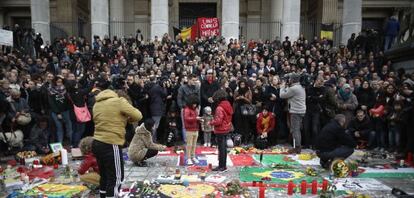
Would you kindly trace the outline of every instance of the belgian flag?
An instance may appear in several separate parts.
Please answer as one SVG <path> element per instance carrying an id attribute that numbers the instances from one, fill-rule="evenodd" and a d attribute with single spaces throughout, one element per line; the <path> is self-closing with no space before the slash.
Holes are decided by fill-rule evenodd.
<path id="1" fill-rule="evenodd" d="M 332 23 L 330 24 L 321 24 L 321 31 L 320 36 L 321 38 L 325 38 L 329 40 L 333 40 L 333 25 Z"/>
<path id="2" fill-rule="evenodd" d="M 180 28 L 174 27 L 173 26 L 174 38 L 178 35 L 180 35 L 181 39 L 184 41 L 186 41 L 188 39 L 194 40 L 198 35 L 198 28 L 197 24 L 195 24 L 190 27 L 186 28 L 181 29 L 183 30 L 178 29 Z"/>

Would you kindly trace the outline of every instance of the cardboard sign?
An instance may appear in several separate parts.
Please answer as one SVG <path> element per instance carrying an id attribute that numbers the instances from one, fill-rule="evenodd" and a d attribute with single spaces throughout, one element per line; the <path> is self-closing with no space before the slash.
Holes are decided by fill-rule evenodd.
<path id="1" fill-rule="evenodd" d="M 13 32 L 11 31 L 6 30 L 2 29 L 0 29 L 0 45 L 13 46 Z"/>
<path id="2" fill-rule="evenodd" d="M 199 27 L 199 35 L 202 37 L 219 36 L 220 34 L 220 30 L 219 19 L 217 18 L 198 18 L 197 21 L 197 23 Z"/>

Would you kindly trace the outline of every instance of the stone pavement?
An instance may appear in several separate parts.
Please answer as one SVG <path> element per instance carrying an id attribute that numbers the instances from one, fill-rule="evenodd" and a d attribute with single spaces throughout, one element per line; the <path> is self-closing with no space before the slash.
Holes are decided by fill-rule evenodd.
<path id="1" fill-rule="evenodd" d="M 138 182 L 146 180 L 154 182 L 159 175 L 174 175 L 176 169 L 180 169 L 182 174 L 190 173 L 187 166 L 177 166 L 179 160 L 178 156 L 161 156 L 159 155 L 147 160 L 147 166 L 143 167 L 139 167 L 135 165 L 130 161 L 126 159 L 124 169 L 125 177 L 121 188 L 128 188 L 134 182 Z M 394 188 L 398 188 L 410 194 L 414 194 L 414 173 L 414 169 L 410 169 L 413 173 L 407 176 L 380 178 L 374 178 L 390 188 L 384 189 L 378 189 L 374 191 L 369 191 L 362 189 L 359 192 L 371 195 L 371 197 L 392 197 L 390 189 Z M 225 183 L 236 179 L 240 179 L 240 170 L 244 167 L 228 166 L 228 171 L 219 174 L 226 177 Z M 266 197 L 288 197 L 285 189 L 276 191 L 272 190 L 266 190 Z M 331 180 L 332 178 L 327 170 L 323 170 L 318 164 L 311 167 L 313 167 L 320 172 L 320 176 Z M 70 160 L 70 164 L 75 170 L 81 162 L 80 160 L 74 161 Z M 258 188 L 249 188 L 250 193 L 256 198 L 258 194 Z M 355 159 L 361 156 L 357 156 L 359 152 L 355 152 L 353 156 L 349 157 Z M 313 197 L 311 196 L 302 196 L 297 194 L 293 197 Z M 218 174 L 213 172 L 208 172 L 207 176 L 211 174 Z M 305 150 L 302 152 L 313 152 L 310 150 Z M 301 169 L 305 169 L 306 166 L 301 165 Z M 90 197 L 95 197 L 91 191 Z M 382 162 L 390 161 L 390 159 L 386 159 Z M 375 171 L 382 171 L 378 169 L 372 169 Z M 393 171 L 398 169 L 392 169 Z M 329 181 L 335 181 L 334 179 Z M 3 158 L 2 161 L 6 159 Z M 260 167 L 264 165 L 259 165 Z"/>

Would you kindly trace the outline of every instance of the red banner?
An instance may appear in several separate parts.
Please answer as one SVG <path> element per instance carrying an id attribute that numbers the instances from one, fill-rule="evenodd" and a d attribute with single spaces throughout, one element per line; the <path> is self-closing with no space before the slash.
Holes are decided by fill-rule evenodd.
<path id="1" fill-rule="evenodd" d="M 198 18 L 197 21 L 199 33 L 200 37 L 206 37 L 215 36 L 219 36 L 220 34 L 220 30 L 219 19 L 217 18 Z"/>

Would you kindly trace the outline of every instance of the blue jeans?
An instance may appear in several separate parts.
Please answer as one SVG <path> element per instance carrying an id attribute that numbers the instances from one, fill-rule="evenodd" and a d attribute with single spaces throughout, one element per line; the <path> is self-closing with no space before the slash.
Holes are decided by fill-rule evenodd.
<path id="1" fill-rule="evenodd" d="M 391 49 L 393 42 L 394 44 L 395 36 L 387 35 L 386 37 L 385 35 L 384 47 L 384 51 L 387 51 L 390 47 Z"/>
<path id="2" fill-rule="evenodd" d="M 85 129 L 85 127 L 86 123 L 83 123 L 76 121 L 75 120 L 73 125 L 75 130 L 74 130 L 72 138 L 72 147 L 77 148 L 78 148 L 79 143 L 84 133 Z"/>
<path id="3" fill-rule="evenodd" d="M 388 136 L 389 146 L 390 148 L 394 148 L 400 146 L 400 131 L 401 131 L 399 127 L 397 126 L 391 126 L 389 127 Z"/>
<path id="4" fill-rule="evenodd" d="M 64 136 L 63 136 L 64 134 L 62 122 L 63 121 L 65 125 L 66 133 L 66 137 L 69 138 L 69 142 L 72 143 L 72 124 L 69 111 L 65 111 L 60 113 L 62 116 L 62 120 L 58 119 L 57 114 L 58 113 L 52 112 L 51 115 L 53 120 L 56 127 L 56 141 L 59 142 L 63 142 Z"/>

